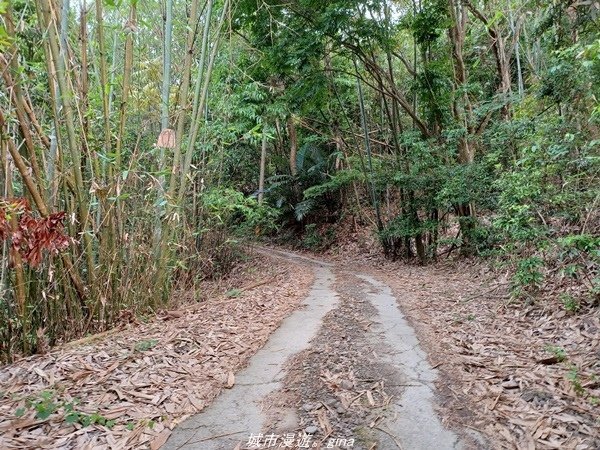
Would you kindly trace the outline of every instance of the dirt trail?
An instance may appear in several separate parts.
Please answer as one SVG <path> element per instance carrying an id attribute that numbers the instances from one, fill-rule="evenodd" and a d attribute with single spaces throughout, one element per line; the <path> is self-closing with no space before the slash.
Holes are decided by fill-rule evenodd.
<path id="1" fill-rule="evenodd" d="M 234 387 L 225 392 L 209 407 L 177 427 L 163 448 L 168 450 L 179 449 L 313 448 L 392 449 L 448 449 L 473 448 L 473 440 L 468 440 L 445 428 L 435 411 L 435 380 L 438 372 L 430 366 L 413 330 L 405 319 L 390 288 L 369 275 L 342 271 L 329 264 L 286 252 L 270 251 L 271 255 L 302 262 L 314 268 L 315 280 L 312 290 L 299 308 L 285 320 L 263 348 L 252 358 L 249 366 L 237 375 Z"/>

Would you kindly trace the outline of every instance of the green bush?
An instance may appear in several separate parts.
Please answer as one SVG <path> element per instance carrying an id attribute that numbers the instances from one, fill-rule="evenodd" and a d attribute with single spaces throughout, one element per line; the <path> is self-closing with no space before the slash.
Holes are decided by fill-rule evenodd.
<path id="1" fill-rule="evenodd" d="M 544 265 L 544 261 L 542 258 L 535 256 L 522 259 L 517 263 L 517 267 L 513 276 L 513 294 L 520 296 L 523 294 L 535 293 L 541 286 L 544 276 L 543 271 Z"/>
<path id="2" fill-rule="evenodd" d="M 266 203 L 259 204 L 256 198 L 246 196 L 241 192 L 228 188 L 216 188 L 208 191 L 202 198 L 202 203 L 204 211 L 205 226 L 223 226 L 233 231 L 243 234 L 249 231 L 256 235 L 265 235 L 277 231 L 280 212 Z"/>

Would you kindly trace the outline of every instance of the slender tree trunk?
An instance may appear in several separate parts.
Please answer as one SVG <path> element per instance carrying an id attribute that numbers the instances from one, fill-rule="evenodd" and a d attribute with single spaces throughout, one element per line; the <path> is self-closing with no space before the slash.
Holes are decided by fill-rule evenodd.
<path id="1" fill-rule="evenodd" d="M 115 149 L 115 166 L 118 174 L 120 174 L 122 167 L 122 155 L 121 155 L 127 118 L 127 110 L 131 86 L 131 79 L 133 60 L 133 54 L 134 36 L 136 29 L 136 2 L 131 2 L 129 17 L 124 27 L 126 35 L 124 62 L 123 77 L 121 99 L 119 111 L 119 121 L 118 132 Z"/>
<path id="2" fill-rule="evenodd" d="M 108 54 L 106 46 L 102 0 L 95 0 L 96 22 L 96 38 L 98 50 L 97 57 L 97 65 L 99 69 L 100 91 L 102 106 L 103 152 L 106 157 L 112 152 L 112 137 L 110 113 L 110 99 L 112 88 L 109 84 L 108 73 Z M 108 267 L 114 264 L 115 250 L 116 228 L 114 211 L 110 209 L 106 199 L 107 195 L 96 194 L 98 201 L 96 220 L 100 235 L 99 258 L 100 267 L 104 273 L 108 273 Z M 102 189 L 106 190 L 107 178 L 112 184 L 113 170 L 113 165 L 105 163 L 105 158 L 100 165 L 96 164 L 96 176 Z M 104 282 L 107 292 L 111 292 L 110 288 L 113 284 L 108 277 Z M 116 32 L 115 34 L 115 46 L 116 44 Z"/>
<path id="3" fill-rule="evenodd" d="M 103 147 L 105 155 L 109 155 L 111 148 L 111 129 L 109 103 L 109 92 L 107 66 L 107 55 L 105 41 L 103 11 L 103 2 L 100 0 L 95 0 L 96 16 L 96 32 L 98 51 L 98 63 L 100 75 L 100 83 L 102 103 L 102 118 L 104 137 Z M 99 176 L 105 182 L 105 170 L 103 170 Z"/>
<path id="4" fill-rule="evenodd" d="M 382 231 L 384 227 L 383 225 L 378 197 L 375 191 L 375 187 L 371 178 L 373 173 L 371 149 L 368 124 L 365 110 L 363 93 L 358 71 L 358 66 L 354 60 L 354 65 L 357 76 L 357 89 L 359 101 L 359 107 L 364 136 L 365 138 L 365 148 L 367 156 L 367 160 L 369 168 L 368 181 L 370 188 L 373 205 L 376 215 L 377 225 L 378 231 Z"/>
<path id="5" fill-rule="evenodd" d="M 20 154 L 16 145 L 10 138 L 6 138 L 8 149 L 14 163 L 23 180 L 23 182 L 30 194 L 37 209 L 42 217 L 49 217 L 49 210 L 39 190 L 30 174 L 30 170 Z M 85 303 L 86 293 L 81 279 L 75 270 L 69 256 L 62 253 L 61 258 L 65 266 L 73 284 L 79 295 L 83 311 L 87 312 L 87 307 Z M 1 109 L 0 112 L 0 129 L 4 131 L 6 122 Z M 0 131 L 0 135 L 4 133 Z"/>
<path id="6" fill-rule="evenodd" d="M 505 95 L 511 94 L 511 83 L 510 68 L 505 45 L 505 41 L 497 25 L 489 21 L 482 12 L 475 7 L 471 1 L 463 0 L 464 3 L 474 16 L 484 24 L 491 39 L 491 43 L 492 50 L 496 63 L 496 67 L 499 80 L 498 92 Z M 503 117 L 506 121 L 510 115 L 509 99 L 507 97 L 505 106 L 501 109 Z"/>
<path id="7" fill-rule="evenodd" d="M 201 123 L 206 100 L 208 95 L 208 90 L 213 69 L 220 42 L 221 30 L 227 16 L 227 12 L 229 7 L 229 0 L 226 0 L 223 6 L 222 13 L 215 31 L 215 38 L 213 44 L 206 71 L 202 71 L 203 77 L 197 79 L 196 92 L 198 92 L 198 87 L 201 82 L 202 86 L 199 98 L 195 96 L 194 107 L 195 113 L 192 118 L 191 132 L 181 176 L 178 199 L 178 203 L 180 206 L 185 194 L 185 189 L 189 173 L 189 170 L 193 156 L 193 152 Z M 205 27 L 205 32 L 203 39 L 208 40 L 208 34 Z M 209 10 L 213 1 L 209 0 Z M 203 41 L 203 46 L 208 44 Z"/>
<path id="8" fill-rule="evenodd" d="M 12 182 L 12 172 L 7 153 L 7 143 L 4 134 L 4 129 L 0 129 L 0 167 L 2 171 L 0 178 L 1 195 L 6 198 L 10 197 L 8 193 L 9 189 L 13 187 L 8 184 Z M 8 246 L 8 242 L 5 239 L 2 243 L 0 266 L 0 298 L 6 298 L 6 294 L 9 288 L 7 284 L 8 280 L 8 268 L 10 255 L 10 251 Z"/>
<path id="9" fill-rule="evenodd" d="M 172 18 L 173 0 L 166 0 L 166 6 L 164 22 L 164 45 L 163 68 L 163 79 L 161 97 L 161 129 L 163 130 L 169 127 L 169 98 L 171 83 L 171 57 L 172 25 Z M 164 150 L 161 155 L 161 162 L 164 158 Z"/>
<path id="10" fill-rule="evenodd" d="M 60 119 L 60 96 L 56 73 L 57 71 L 52 58 L 46 57 L 45 59 L 47 72 L 49 79 L 49 91 L 52 102 L 52 130 L 47 162 L 48 197 L 50 206 L 53 207 L 57 206 L 57 199 L 60 181 L 56 168 L 62 161 L 62 133 Z M 50 49 L 48 39 L 44 39 L 44 55 L 50 55 Z M 44 20 L 38 8 L 37 14 L 39 23 L 43 26 Z M 59 167 L 59 170 L 63 168 Z"/>
<path id="11" fill-rule="evenodd" d="M 92 239 L 89 229 L 88 205 L 81 167 L 81 155 L 76 136 L 74 115 L 69 94 L 68 72 L 64 71 L 65 63 L 57 64 L 60 59 L 59 40 L 57 33 L 56 23 L 48 3 L 38 0 L 38 7 L 44 20 L 44 25 L 48 30 L 48 40 L 50 53 L 46 56 L 51 59 L 56 69 L 56 77 L 59 88 L 60 103 L 64 114 L 68 145 L 72 161 L 72 168 L 75 181 L 75 192 L 79 218 L 87 264 L 89 285 L 94 286 L 95 267 L 93 254 Z"/>
<path id="12" fill-rule="evenodd" d="M 266 127 L 263 123 L 261 153 L 259 173 L 258 199 L 258 203 L 261 204 L 263 203 L 264 193 L 265 169 L 266 164 L 267 144 L 267 140 Z"/>
<path id="13" fill-rule="evenodd" d="M 18 307 L 22 330 L 23 337 L 22 342 L 23 350 L 25 353 L 29 352 L 29 337 L 30 332 L 29 327 L 29 320 L 28 315 L 26 287 L 23 261 L 21 256 L 17 249 L 11 245 L 10 248 L 10 256 L 13 264 L 13 268 L 15 275 L 15 280 L 14 282 L 16 302 Z M 14 234 L 18 229 L 17 215 L 12 215 L 10 222 L 11 230 Z M 7 184 L 8 188 L 7 193 L 9 197 L 13 197 L 12 180 Z"/>
<path id="14" fill-rule="evenodd" d="M 192 116 L 192 124 L 190 128 L 192 131 L 192 136 L 200 117 L 201 104 L 200 106 L 201 89 L 204 83 L 204 74 L 206 61 L 206 57 L 209 39 L 212 14 L 213 0 L 208 0 L 205 16 L 203 32 L 201 44 L 200 55 L 194 93 Z M 191 143 L 192 147 L 196 143 L 191 141 L 188 144 L 188 150 Z"/>
<path id="15" fill-rule="evenodd" d="M 22 328 L 22 332 L 23 338 L 22 343 L 24 352 L 29 352 L 29 323 L 27 315 L 27 302 L 26 287 L 23 263 L 21 255 L 14 246 L 9 245 L 9 257 L 12 262 L 14 274 L 14 293 Z M 5 136 L 5 131 L 6 125 L 3 117 L 0 111 L 0 147 L 2 155 L 2 166 L 5 176 L 4 185 L 7 198 L 13 198 L 12 175 L 10 172 L 6 151 L 7 144 L 11 144 Z M 10 220 L 11 231 L 15 233 L 18 228 L 17 216 L 13 214 Z M 0 285 L 0 289 L 4 289 L 4 262 L 3 260 L 2 275 L 2 285 Z M 16 151 L 13 146 L 11 154 Z"/>
<path id="16" fill-rule="evenodd" d="M 171 80 L 171 56 L 172 24 L 172 18 L 173 0 L 166 0 L 164 22 L 163 64 L 163 79 L 161 95 L 161 133 L 165 130 L 169 128 L 169 108 Z M 162 231 L 162 217 L 164 213 L 167 200 L 165 197 L 165 178 L 164 171 L 166 163 L 165 158 L 165 147 L 161 145 L 159 148 L 159 167 L 160 175 L 159 179 L 161 203 L 160 210 L 158 215 L 155 236 L 155 257 L 160 258 L 160 250 Z"/>
<path id="17" fill-rule="evenodd" d="M 518 89 L 519 97 L 522 97 L 524 93 L 524 84 L 521 64 L 520 45 L 519 39 L 520 35 L 520 29 L 519 25 L 515 21 L 512 9 L 509 1 L 507 6 L 509 10 L 509 24 L 513 35 L 514 43 L 515 60 L 516 64 L 517 76 L 517 85 Z"/>
<path id="18" fill-rule="evenodd" d="M 449 36 L 452 46 L 452 53 L 454 64 L 454 92 L 462 91 L 463 95 L 459 98 L 455 98 L 453 104 L 453 114 L 456 122 L 464 126 L 465 134 L 458 139 L 458 163 L 465 165 L 473 164 L 475 156 L 475 145 L 473 139 L 477 131 L 473 123 L 473 107 L 464 86 L 466 85 L 468 76 L 463 56 L 463 52 L 468 18 L 466 6 L 458 0 L 450 0 L 449 5 L 453 25 L 450 29 Z M 473 220 L 474 211 L 471 203 L 462 203 L 454 206 L 459 218 L 459 222 L 464 244 L 463 248 L 467 248 L 469 239 L 474 225 Z"/>
<path id="19" fill-rule="evenodd" d="M 297 134 L 295 120 L 294 116 L 290 115 L 287 122 L 288 133 L 290 144 L 289 164 L 290 168 L 290 172 L 293 177 L 297 177 L 297 151 L 298 147 L 297 138 Z"/>
<path id="20" fill-rule="evenodd" d="M 30 130 L 25 106 L 26 102 L 21 85 L 21 77 L 18 59 L 18 50 L 15 44 L 16 37 L 12 14 L 12 9 L 10 2 L 5 15 L 6 31 L 8 36 L 12 38 L 9 50 L 9 61 L 3 62 L 2 66 L 8 65 L 8 67 L 0 67 L 4 74 L 4 78 L 7 84 L 12 90 L 12 97 L 16 112 L 20 130 L 26 145 L 31 166 L 35 179 L 40 186 L 44 185 L 40 167 L 38 161 L 32 136 Z M 10 69 L 11 75 L 6 71 Z"/>
<path id="21" fill-rule="evenodd" d="M 110 78 L 108 86 L 108 110 L 109 118 L 113 111 L 115 80 L 117 64 L 118 56 L 118 51 L 119 33 L 115 32 L 113 37 L 112 50 L 111 66 L 110 73 Z M 112 174 L 113 168 L 111 164 L 108 167 L 109 174 L 109 178 L 112 178 Z M 112 139 L 108 141 L 112 143 Z"/>
<path id="22" fill-rule="evenodd" d="M 190 79 L 196 33 L 196 23 L 198 12 L 199 0 L 192 0 L 189 13 L 187 25 L 188 35 L 187 33 L 186 52 L 183 68 L 182 82 L 179 91 L 179 99 L 177 123 L 177 127 L 175 135 L 175 146 L 173 150 L 173 157 L 168 189 L 166 210 L 164 215 L 161 219 L 162 221 L 161 230 L 170 230 L 169 223 L 172 219 L 173 205 L 180 168 L 181 152 L 182 143 L 185 125 L 189 108 L 188 94 L 189 94 Z M 158 260 L 157 283 L 157 289 L 165 294 L 167 291 L 165 287 L 167 280 L 169 257 L 169 242 L 170 232 L 165 231 L 161 235 L 159 256 Z M 167 300 L 164 294 L 162 300 Z"/>
<path id="23" fill-rule="evenodd" d="M 100 162 L 97 156 L 97 152 L 94 148 L 90 148 L 88 143 L 89 135 L 89 122 L 88 118 L 89 98 L 89 72 L 87 49 L 88 45 L 87 6 L 81 3 L 80 24 L 80 33 L 81 57 L 80 95 L 78 100 L 82 125 L 81 130 L 83 149 L 84 154 L 90 159 L 90 172 L 93 174 L 92 179 L 97 179 L 100 175 Z"/>
<path id="24" fill-rule="evenodd" d="M 196 23 L 198 11 L 198 0 L 193 0 L 191 4 L 187 27 L 188 31 L 186 48 L 187 48 L 183 69 L 183 73 L 181 85 L 179 91 L 179 99 L 177 125 L 175 140 L 176 139 L 173 158 L 171 169 L 170 181 L 168 193 L 168 197 L 172 202 L 176 189 L 176 184 L 177 176 L 180 172 L 181 149 L 187 116 L 190 106 L 188 96 L 189 92 L 191 71 L 193 57 L 195 46 L 194 46 L 196 34 Z"/>

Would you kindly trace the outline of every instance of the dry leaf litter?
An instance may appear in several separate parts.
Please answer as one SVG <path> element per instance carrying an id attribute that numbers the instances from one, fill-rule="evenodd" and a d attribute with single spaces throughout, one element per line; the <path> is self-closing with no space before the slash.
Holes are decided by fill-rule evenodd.
<path id="1" fill-rule="evenodd" d="M 389 284 L 429 352 L 430 362 L 442 372 L 438 386 L 447 399 L 446 410 L 455 425 L 474 428 L 496 443 L 498 448 L 537 449 L 600 449 L 600 313 L 597 307 L 570 314 L 557 299 L 549 297 L 528 305 L 518 301 L 511 301 L 507 290 L 508 280 L 482 265 L 470 266 L 464 262 L 449 262 L 441 265 L 426 267 L 410 267 L 389 264 L 374 274 Z"/>
<path id="2" fill-rule="evenodd" d="M 269 335 L 306 295 L 313 278 L 311 269 L 279 261 L 275 264 L 267 258 L 253 257 L 229 284 L 238 288 L 198 303 L 190 299 L 175 311 L 164 311 L 148 324 L 133 324 L 124 329 L 106 333 L 91 342 L 86 340 L 58 348 L 45 355 L 37 355 L 0 368 L 0 449 L 109 449 L 158 448 L 166 441 L 175 425 L 210 404 L 223 388 L 231 387 L 235 382 L 235 374 L 266 341 Z"/>

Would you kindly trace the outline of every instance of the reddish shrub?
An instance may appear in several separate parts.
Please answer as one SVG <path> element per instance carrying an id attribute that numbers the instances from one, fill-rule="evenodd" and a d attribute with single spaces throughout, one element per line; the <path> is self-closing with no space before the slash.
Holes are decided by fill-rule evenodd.
<path id="1" fill-rule="evenodd" d="M 64 212 L 55 213 L 43 218 L 35 217 L 26 199 L 20 198 L 16 199 L 0 199 L 0 241 L 8 240 L 10 244 L 22 257 L 25 262 L 34 267 L 41 262 L 44 251 L 56 254 L 70 245 L 71 238 L 64 233 L 63 223 L 65 216 Z M 16 227 L 11 225 L 11 221 L 16 218 Z"/>

